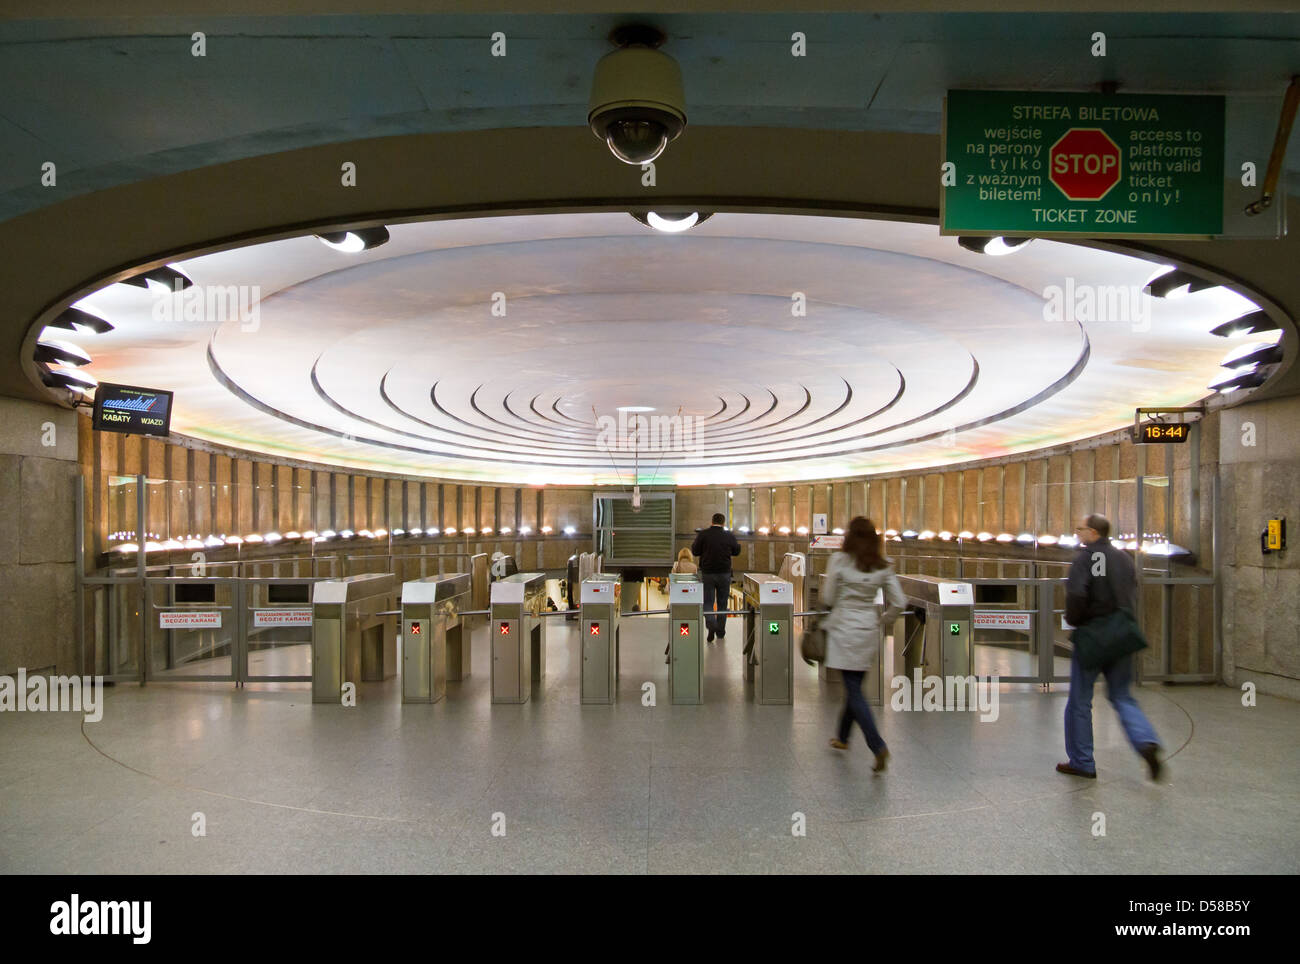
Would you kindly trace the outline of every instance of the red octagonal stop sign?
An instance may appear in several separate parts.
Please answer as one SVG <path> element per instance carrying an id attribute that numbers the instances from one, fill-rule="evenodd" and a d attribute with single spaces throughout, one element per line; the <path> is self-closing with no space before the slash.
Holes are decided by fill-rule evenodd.
<path id="1" fill-rule="evenodd" d="M 1096 128 L 1073 128 L 1065 133 L 1051 148 L 1049 154 L 1050 180 L 1069 200 L 1094 201 L 1103 198 L 1121 179 L 1121 150 L 1104 131 Z"/>

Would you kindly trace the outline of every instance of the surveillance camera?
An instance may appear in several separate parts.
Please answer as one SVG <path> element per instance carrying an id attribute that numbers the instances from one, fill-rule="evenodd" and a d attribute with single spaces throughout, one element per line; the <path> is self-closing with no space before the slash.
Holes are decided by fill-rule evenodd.
<path id="1" fill-rule="evenodd" d="M 627 164 L 639 165 L 655 160 L 686 125 L 685 100 L 680 68 L 672 58 L 643 42 L 624 45 L 602 58 L 596 66 L 589 111 L 588 122 L 594 134 L 605 142 L 616 158 Z"/>

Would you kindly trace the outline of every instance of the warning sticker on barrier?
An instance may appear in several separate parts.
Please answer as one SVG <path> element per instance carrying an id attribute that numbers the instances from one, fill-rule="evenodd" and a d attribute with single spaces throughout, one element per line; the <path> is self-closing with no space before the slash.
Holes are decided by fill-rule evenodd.
<path id="1" fill-rule="evenodd" d="M 819 535 L 810 540 L 810 550 L 825 549 L 842 549 L 844 540 L 844 535 Z"/>
<path id="2" fill-rule="evenodd" d="M 159 612 L 159 628 L 164 629 L 187 629 L 222 628 L 221 612 Z"/>
<path id="3" fill-rule="evenodd" d="M 1032 612 L 1017 612 L 998 610 L 991 611 L 974 611 L 974 629 L 1004 629 L 1028 632 L 1031 628 L 1031 622 Z"/>
<path id="4" fill-rule="evenodd" d="M 273 610 L 255 610 L 253 614 L 253 627 L 258 628 L 293 626 L 311 626 L 313 622 L 311 609 L 301 609 Z"/>

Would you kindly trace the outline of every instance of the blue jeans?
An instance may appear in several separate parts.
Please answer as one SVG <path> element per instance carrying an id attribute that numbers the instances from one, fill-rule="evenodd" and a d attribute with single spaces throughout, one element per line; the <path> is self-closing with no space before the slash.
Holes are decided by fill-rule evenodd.
<path id="1" fill-rule="evenodd" d="M 726 627 L 726 617 L 713 616 L 716 600 L 720 611 L 724 613 L 729 610 L 729 590 L 731 579 L 731 572 L 701 572 L 700 577 L 703 587 L 705 620 L 708 631 L 717 635 L 725 635 Z"/>
<path id="2" fill-rule="evenodd" d="M 1065 743 L 1070 765 L 1079 770 L 1092 773 L 1096 770 L 1093 754 L 1092 701 L 1094 686 L 1100 672 L 1085 670 L 1075 655 L 1072 659 L 1070 688 L 1065 710 Z M 1158 745 L 1157 735 L 1130 691 L 1133 675 L 1133 656 L 1126 656 L 1103 670 L 1107 683 L 1107 697 L 1116 711 L 1129 741 L 1138 753 L 1147 745 Z"/>
<path id="3" fill-rule="evenodd" d="M 876 727 L 866 699 L 861 690 L 865 671 L 840 670 L 846 690 L 846 704 L 841 716 L 838 734 L 839 742 L 848 743 L 853 720 L 858 723 L 872 752 L 878 755 L 886 746 Z"/>

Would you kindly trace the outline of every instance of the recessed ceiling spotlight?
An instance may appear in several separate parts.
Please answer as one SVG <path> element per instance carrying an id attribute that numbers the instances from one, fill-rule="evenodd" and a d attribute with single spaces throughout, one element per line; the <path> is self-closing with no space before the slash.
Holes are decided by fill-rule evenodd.
<path id="1" fill-rule="evenodd" d="M 996 256 L 1006 255 L 1020 249 L 1034 239 L 1026 237 L 968 237 L 962 236 L 957 239 L 959 246 L 974 253 Z"/>
<path id="2" fill-rule="evenodd" d="M 1204 279 L 1178 268 L 1172 268 L 1167 270 L 1163 270 L 1148 281 L 1143 291 L 1151 296 L 1164 298 L 1177 297 L 1218 286 L 1215 282 Z"/>
<path id="3" fill-rule="evenodd" d="M 193 283 L 189 276 L 180 270 L 170 265 L 162 265 L 137 275 L 122 279 L 121 283 L 147 289 L 151 286 L 159 286 L 168 291 L 181 290 L 191 287 Z"/>
<path id="4" fill-rule="evenodd" d="M 631 216 L 637 221 L 658 231 L 666 233 L 679 233 L 684 232 L 711 218 L 712 213 L 701 213 L 697 211 L 685 212 L 678 212 L 632 211 Z"/>
<path id="5" fill-rule="evenodd" d="M 655 407 L 643 406 L 619 406 L 616 410 L 621 412 L 636 413 L 655 412 Z"/>
<path id="6" fill-rule="evenodd" d="M 346 253 L 356 253 L 374 248 L 387 243 L 390 239 L 389 231 L 384 225 L 368 228 L 358 228 L 337 232 L 328 232 L 315 235 L 315 237 L 327 246 Z"/>
<path id="7" fill-rule="evenodd" d="M 1222 337 L 1231 337 L 1243 334 L 1258 334 L 1266 332 L 1276 332 L 1281 331 L 1276 323 L 1264 310 L 1257 310 L 1227 321 L 1212 329 L 1211 334 Z"/>

